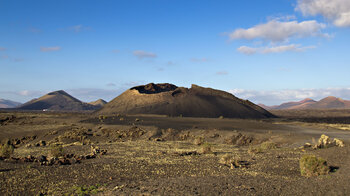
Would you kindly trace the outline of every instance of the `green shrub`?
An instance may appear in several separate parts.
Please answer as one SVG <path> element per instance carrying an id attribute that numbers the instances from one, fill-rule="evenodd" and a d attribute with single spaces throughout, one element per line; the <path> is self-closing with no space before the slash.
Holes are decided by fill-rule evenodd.
<path id="1" fill-rule="evenodd" d="M 327 163 L 323 158 L 317 157 L 314 155 L 304 155 L 300 160 L 299 162 L 300 166 L 300 171 L 302 176 L 311 177 L 311 176 L 315 176 L 324 175 L 329 173 L 330 169 L 327 165 Z"/>
<path id="2" fill-rule="evenodd" d="M 50 147 L 50 155 L 55 158 L 61 157 L 64 156 L 64 150 L 62 146 L 63 145 L 53 145 L 51 146 Z"/>
<path id="3" fill-rule="evenodd" d="M 81 186 L 79 187 L 75 186 L 73 187 L 75 195 L 83 196 L 87 196 L 92 194 L 96 194 L 100 191 L 99 190 L 100 185 L 92 185 L 90 186 Z"/>
<path id="4" fill-rule="evenodd" d="M 14 149 L 14 147 L 6 142 L 6 143 L 0 146 L 0 157 L 9 158 L 13 155 Z"/>

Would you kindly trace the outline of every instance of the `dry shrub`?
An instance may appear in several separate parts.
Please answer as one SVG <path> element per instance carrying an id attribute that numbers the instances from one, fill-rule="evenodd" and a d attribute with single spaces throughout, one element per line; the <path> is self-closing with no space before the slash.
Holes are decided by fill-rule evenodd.
<path id="1" fill-rule="evenodd" d="M 49 155 L 52 157 L 56 158 L 64 156 L 64 150 L 62 146 L 63 145 L 52 145 L 51 147 L 50 145 L 50 150 Z"/>
<path id="2" fill-rule="evenodd" d="M 267 141 L 257 146 L 250 146 L 248 150 L 248 153 L 251 154 L 256 154 L 266 152 L 268 150 L 275 149 L 277 148 L 277 144 L 273 142 Z"/>
<path id="3" fill-rule="evenodd" d="M 263 153 L 263 149 L 259 146 L 249 146 L 248 153 L 250 154 L 254 154 Z"/>
<path id="4" fill-rule="evenodd" d="M 302 176 L 311 177 L 311 176 L 315 176 L 324 175 L 329 173 L 330 169 L 327 165 L 327 163 L 323 158 L 317 157 L 314 155 L 304 155 L 300 160 L 299 162 L 300 166 L 300 171 Z"/>
<path id="5" fill-rule="evenodd" d="M 196 137 L 193 142 L 194 145 L 202 145 L 204 142 L 204 138 L 200 136 L 201 137 Z"/>
<path id="6" fill-rule="evenodd" d="M 277 144 L 273 142 L 267 141 L 268 142 L 264 142 L 259 146 L 264 150 L 276 149 L 277 148 Z"/>
<path id="7" fill-rule="evenodd" d="M 13 155 L 14 151 L 14 147 L 7 142 L 4 143 L 4 144 L 0 146 L 0 157 L 9 158 Z"/>
<path id="8" fill-rule="evenodd" d="M 231 163 L 235 161 L 234 156 L 229 154 L 226 154 L 224 155 L 220 158 L 219 163 L 229 166 L 231 165 Z"/>
<path id="9" fill-rule="evenodd" d="M 203 154 L 209 154 L 213 153 L 212 149 L 212 145 L 208 143 L 205 143 L 201 145 L 200 153 Z"/>
<path id="10" fill-rule="evenodd" d="M 222 156 L 219 161 L 219 163 L 223 164 L 231 168 L 231 169 L 238 168 L 247 168 L 249 164 L 247 161 L 241 161 L 239 157 L 237 158 L 236 156 L 236 158 L 232 155 L 227 154 L 223 156 Z"/>

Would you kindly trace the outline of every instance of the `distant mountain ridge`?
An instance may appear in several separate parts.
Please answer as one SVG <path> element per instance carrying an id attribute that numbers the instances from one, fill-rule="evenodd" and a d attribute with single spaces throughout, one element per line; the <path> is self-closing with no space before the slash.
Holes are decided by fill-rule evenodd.
<path id="1" fill-rule="evenodd" d="M 22 104 L 22 103 L 17 102 L 9 100 L 4 99 L 0 99 L 0 108 L 14 108 Z"/>
<path id="2" fill-rule="evenodd" d="M 284 103 L 280 105 L 270 106 L 268 106 L 261 104 L 258 105 L 268 110 L 272 110 L 293 109 L 350 109 L 350 101 L 339 98 L 333 96 L 329 96 L 325 98 L 320 100 L 321 101 L 316 101 L 309 98 L 303 100 L 298 102 L 290 102 Z"/>
<path id="3" fill-rule="evenodd" d="M 100 106 L 97 106 L 86 103 L 83 102 L 70 95 L 64 91 L 61 90 L 57 91 L 51 92 L 39 98 L 35 99 L 32 100 L 18 107 L 17 108 L 17 109 L 24 110 L 38 110 L 59 111 L 76 111 L 95 110 L 100 108 Z"/>

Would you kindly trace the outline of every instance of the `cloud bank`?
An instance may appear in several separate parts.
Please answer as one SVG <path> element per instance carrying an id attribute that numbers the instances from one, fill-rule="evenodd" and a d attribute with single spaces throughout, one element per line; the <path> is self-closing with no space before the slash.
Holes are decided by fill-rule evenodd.
<path id="1" fill-rule="evenodd" d="M 265 91 L 246 90 L 242 89 L 234 89 L 227 91 L 242 99 L 247 99 L 256 103 L 262 103 L 266 105 L 277 105 L 285 102 L 294 101 L 299 101 L 303 99 L 308 98 L 319 100 L 328 96 L 334 96 L 350 100 L 350 88 L 327 88 L 323 89 L 297 89 L 287 90 Z"/>
<path id="2" fill-rule="evenodd" d="M 253 48 L 255 47 L 242 46 L 237 49 L 238 52 L 248 55 L 251 55 L 257 53 L 265 54 L 274 53 L 280 53 L 289 51 L 298 52 L 302 52 L 308 49 L 312 49 L 317 47 L 313 46 L 302 47 L 301 45 L 295 44 L 292 44 L 288 45 L 284 45 L 268 47 L 263 47 Z"/>
<path id="3" fill-rule="evenodd" d="M 321 15 L 332 22 L 335 26 L 340 27 L 350 27 L 350 1 L 348 0 L 298 0 L 298 1 L 297 5 L 295 9 L 296 11 L 300 11 L 304 16 L 312 16 Z"/>
<path id="4" fill-rule="evenodd" d="M 300 22 L 294 21 L 284 21 L 286 22 L 276 20 L 272 20 L 264 24 L 260 24 L 250 28 L 246 29 L 241 28 L 236 30 L 229 34 L 229 39 L 232 40 L 243 39 L 247 40 L 262 39 L 266 41 L 277 42 L 281 42 L 286 41 L 294 36 L 299 38 L 304 37 L 324 35 L 321 30 L 327 26 L 314 20 Z"/>

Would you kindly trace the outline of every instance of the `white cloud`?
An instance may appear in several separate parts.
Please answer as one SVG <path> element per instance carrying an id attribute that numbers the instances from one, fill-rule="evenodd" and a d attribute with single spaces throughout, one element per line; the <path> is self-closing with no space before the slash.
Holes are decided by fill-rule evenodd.
<path id="1" fill-rule="evenodd" d="M 298 18 L 294 15 L 280 15 L 278 16 L 270 16 L 266 18 L 270 21 L 273 20 L 284 21 L 288 21 L 295 20 Z"/>
<path id="2" fill-rule="evenodd" d="M 131 88 L 135 86 L 143 85 L 147 83 L 146 81 L 132 81 L 130 82 L 124 83 L 123 85 L 128 88 Z"/>
<path id="3" fill-rule="evenodd" d="M 237 47 L 237 51 L 244 54 L 249 55 L 255 54 L 259 49 L 260 48 L 254 48 L 246 46 L 242 46 L 238 48 Z"/>
<path id="4" fill-rule="evenodd" d="M 216 72 L 216 75 L 228 75 L 228 72 L 226 71 L 220 71 Z"/>
<path id="5" fill-rule="evenodd" d="M 306 16 L 310 15 L 312 16 L 321 15 L 328 19 L 328 20 L 332 21 L 333 24 L 339 27 L 350 27 L 350 1 L 348 0 L 298 0 L 298 3 L 296 7 L 296 10 L 302 12 L 302 14 Z"/>
<path id="6" fill-rule="evenodd" d="M 232 40 L 243 39 L 247 40 L 262 39 L 268 41 L 275 42 L 279 42 L 288 41 L 290 38 L 295 37 L 302 38 L 300 37 L 319 36 L 327 36 L 326 34 L 322 34 L 321 30 L 327 26 L 314 20 L 300 22 L 294 21 L 284 21 L 286 22 L 276 20 L 272 20 L 264 24 L 260 24 L 250 28 L 246 29 L 237 29 L 229 34 L 229 39 Z"/>
<path id="7" fill-rule="evenodd" d="M 280 53 L 290 51 L 298 52 L 302 52 L 308 49 L 312 49 L 316 47 L 314 46 L 301 47 L 301 45 L 293 44 L 289 44 L 291 45 L 284 45 L 268 47 L 252 48 L 254 47 L 242 46 L 240 47 L 236 50 L 242 53 L 247 55 L 251 55 L 257 53 L 265 54 L 272 53 Z"/>
<path id="8" fill-rule="evenodd" d="M 111 51 L 114 53 L 117 54 L 121 51 L 116 49 Z"/>
<path id="9" fill-rule="evenodd" d="M 122 92 L 127 89 L 122 88 L 114 89 L 108 89 L 90 88 L 79 88 L 75 89 L 69 89 L 65 91 L 80 100 L 88 102 L 98 100 L 96 99 L 101 99 L 101 98 L 107 101 L 108 101 L 116 97 L 122 93 Z"/>
<path id="10" fill-rule="evenodd" d="M 150 52 L 148 52 L 140 50 L 135 50 L 137 51 L 133 51 L 133 55 L 139 58 L 139 59 L 150 58 L 156 58 L 157 56 L 157 54 Z"/>
<path id="11" fill-rule="evenodd" d="M 6 51 L 6 48 L 2 47 L 0 47 L 0 51 Z"/>
<path id="12" fill-rule="evenodd" d="M 107 84 L 106 85 L 106 86 L 111 87 L 115 87 L 117 85 L 113 83 L 109 83 Z"/>
<path id="13" fill-rule="evenodd" d="M 202 62 L 207 62 L 210 60 L 206 58 L 191 58 L 190 61 L 195 62 L 204 63 Z"/>
<path id="14" fill-rule="evenodd" d="M 57 51 L 61 50 L 61 47 L 57 46 L 53 47 L 40 47 L 40 51 L 44 52 L 48 52 Z"/>
<path id="15" fill-rule="evenodd" d="M 24 90 L 20 91 L 0 91 L 0 94 L 3 95 L 3 94 L 10 95 L 14 95 L 24 97 L 33 97 L 42 96 L 43 94 L 43 92 L 42 91 L 32 90 Z"/>
<path id="16" fill-rule="evenodd" d="M 299 101 L 303 99 L 308 98 L 319 100 L 328 96 L 333 96 L 340 97 L 344 99 L 350 99 L 350 88 L 327 88 L 323 89 L 294 89 L 286 90 L 264 91 L 247 90 L 241 89 L 237 89 L 229 90 L 229 92 L 240 98 L 247 99 L 256 103 L 262 103 L 266 105 L 275 105 L 291 101 Z"/>

